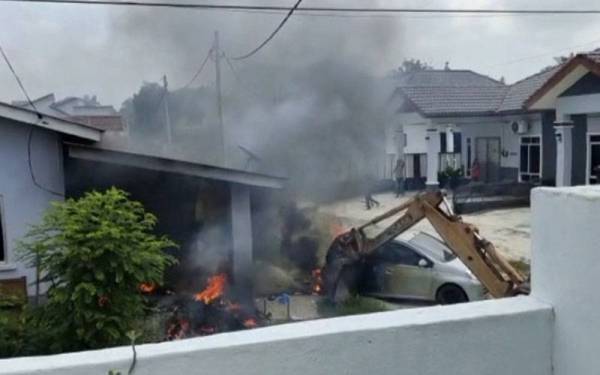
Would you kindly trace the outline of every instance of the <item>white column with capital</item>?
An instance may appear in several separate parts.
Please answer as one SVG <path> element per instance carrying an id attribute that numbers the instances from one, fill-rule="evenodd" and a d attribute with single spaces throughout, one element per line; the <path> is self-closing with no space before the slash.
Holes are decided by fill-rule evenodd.
<path id="1" fill-rule="evenodd" d="M 427 189 L 438 189 L 439 187 L 438 177 L 439 165 L 440 139 L 438 129 L 434 128 L 429 128 L 431 129 L 427 129 L 426 139 L 427 151 L 427 179 L 426 183 Z"/>
<path id="2" fill-rule="evenodd" d="M 555 123 L 556 150 L 556 186 L 560 187 L 563 186 L 571 186 L 572 168 L 572 132 L 573 124 L 570 122 Z"/>

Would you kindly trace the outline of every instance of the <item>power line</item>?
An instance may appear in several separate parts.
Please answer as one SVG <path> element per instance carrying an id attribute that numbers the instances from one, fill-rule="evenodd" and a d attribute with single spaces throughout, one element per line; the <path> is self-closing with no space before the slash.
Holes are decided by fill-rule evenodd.
<path id="1" fill-rule="evenodd" d="M 43 118 L 37 109 L 35 105 L 31 99 L 20 78 L 16 72 L 7 55 L 0 44 L 0 52 L 4 60 L 16 81 L 22 92 L 26 98 L 29 104 L 36 113 L 39 119 Z"/>
<path id="2" fill-rule="evenodd" d="M 28 167 L 31 179 L 34 185 L 41 190 L 53 195 L 61 197 L 64 197 L 64 194 L 45 187 L 37 181 L 34 171 L 32 159 L 32 144 L 35 126 L 31 126 L 29 131 L 27 143 L 27 147 Z"/>
<path id="3" fill-rule="evenodd" d="M 428 8 L 400 8 L 344 7 L 304 7 L 296 10 L 302 12 L 318 13 L 323 12 L 354 13 L 366 13 L 379 14 L 386 13 L 390 14 L 397 13 L 473 14 L 526 14 L 559 15 L 571 14 L 575 15 L 590 14 L 600 14 L 600 9 L 480 9 L 476 8 L 454 9 Z M 100 0 L 0 0 L 2 2 L 36 3 L 57 4 L 100 5 L 123 6 L 134 7 L 134 6 L 164 8 L 198 9 L 209 10 L 248 11 L 275 11 L 288 12 L 293 8 L 281 6 L 257 5 L 227 4 L 201 4 L 166 2 L 130 1 Z"/>
<path id="4" fill-rule="evenodd" d="M 564 47 L 556 50 L 550 51 L 545 52 L 540 54 L 527 56 L 515 59 L 514 59 L 499 63 L 483 64 L 482 65 L 490 67 L 496 67 L 510 65 L 530 60 L 538 59 L 540 58 L 558 54 L 566 51 L 570 52 L 576 49 L 583 47 L 600 43 L 600 38 L 592 41 L 581 44 Z"/>
<path id="5" fill-rule="evenodd" d="M 62 197 L 64 196 L 64 194 L 45 187 L 37 181 L 33 167 L 32 154 L 32 144 L 34 131 L 37 124 L 30 127 L 27 142 L 27 149 L 28 169 L 33 183 L 37 188 L 50 194 Z M 36 113 L 38 119 L 38 123 L 43 120 L 43 116 L 37 109 L 34 102 L 31 99 L 20 78 L 16 72 L 7 55 L 0 44 L 0 53 L 8 67 L 29 104 Z"/>
<path id="6" fill-rule="evenodd" d="M 257 47 L 255 49 L 244 55 L 236 57 L 233 57 L 233 60 L 242 60 L 250 57 L 257 53 L 260 50 L 274 38 L 276 34 L 280 31 L 292 15 L 302 2 L 304 0 L 297 0 L 297 1 L 284 18 L 271 34 Z"/>
<path id="7" fill-rule="evenodd" d="M 210 58 L 212 51 L 213 53 L 213 48 L 211 47 L 208 52 L 205 58 L 201 64 L 199 68 L 189 82 L 182 87 L 183 89 L 187 88 L 192 85 L 194 81 L 198 78 L 204 69 L 207 63 Z"/>
<path id="8" fill-rule="evenodd" d="M 245 84 L 244 83 L 241 78 L 233 64 L 227 54 L 223 53 L 223 57 L 224 57 L 226 62 L 234 77 L 240 86 L 246 86 L 249 91 L 257 98 L 258 98 L 262 97 L 257 93 L 259 92 L 249 85 Z"/>

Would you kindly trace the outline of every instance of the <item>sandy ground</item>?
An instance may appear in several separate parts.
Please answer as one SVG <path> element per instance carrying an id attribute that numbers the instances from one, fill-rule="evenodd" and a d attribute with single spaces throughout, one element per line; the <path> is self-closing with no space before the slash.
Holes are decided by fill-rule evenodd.
<path id="1" fill-rule="evenodd" d="M 463 221 L 473 224 L 478 227 L 482 236 L 490 241 L 507 257 L 511 259 L 529 261 L 531 252 L 530 245 L 530 223 L 531 219 L 530 208 L 512 208 L 484 211 L 479 213 L 463 215 Z M 364 196 L 336 202 L 319 208 L 321 212 L 339 217 L 343 226 L 349 227 L 360 224 L 406 201 L 413 194 L 409 193 L 403 197 L 397 198 L 391 193 L 384 193 L 373 196 L 381 205 L 370 210 L 365 209 Z M 409 239 L 416 233 L 423 231 L 437 236 L 436 232 L 428 222 L 424 220 L 400 236 L 403 239 Z M 381 223 L 380 230 L 391 221 Z"/>

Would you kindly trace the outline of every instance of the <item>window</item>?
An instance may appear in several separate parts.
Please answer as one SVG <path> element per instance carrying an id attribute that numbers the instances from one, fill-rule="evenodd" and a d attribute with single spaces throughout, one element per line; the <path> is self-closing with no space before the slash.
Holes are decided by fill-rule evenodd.
<path id="1" fill-rule="evenodd" d="M 0 196 L 0 263 L 5 262 L 8 260 L 6 247 L 5 246 L 4 222 L 3 211 L 3 205 L 2 196 Z"/>
<path id="2" fill-rule="evenodd" d="M 447 144 L 447 132 L 440 132 L 440 154 L 439 167 L 442 171 L 448 168 L 456 169 L 460 169 L 462 164 L 461 161 L 461 148 L 462 137 L 460 132 L 453 132 L 453 148 L 452 152 L 449 152 Z"/>
<path id="3" fill-rule="evenodd" d="M 541 179 L 541 144 L 540 137 L 521 137 L 520 156 L 520 181 L 538 183 Z"/>
<path id="4" fill-rule="evenodd" d="M 588 148 L 589 152 L 588 162 L 589 184 L 596 184 L 600 183 L 599 176 L 600 178 L 600 135 L 589 135 L 589 144 Z"/>
<path id="5" fill-rule="evenodd" d="M 406 246 L 400 243 L 392 242 L 381 247 L 377 252 L 377 259 L 380 261 L 389 263 L 406 265 L 417 266 L 422 256 L 421 256 L 413 250 Z"/>

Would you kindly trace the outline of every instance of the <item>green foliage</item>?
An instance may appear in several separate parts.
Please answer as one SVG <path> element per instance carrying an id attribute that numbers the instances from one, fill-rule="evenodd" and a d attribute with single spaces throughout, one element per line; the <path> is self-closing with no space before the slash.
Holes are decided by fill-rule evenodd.
<path id="1" fill-rule="evenodd" d="M 97 348 L 128 343 L 127 333 L 144 313 L 144 297 L 138 292 L 138 286 L 145 281 L 161 285 L 165 268 L 175 263 L 174 258 L 163 253 L 163 249 L 176 246 L 171 240 L 152 234 L 157 221 L 155 216 L 146 212 L 141 204 L 128 199 L 128 194 L 114 187 L 104 192 L 92 192 L 77 200 L 72 199 L 55 204 L 47 211 L 39 225 L 33 226 L 18 247 L 23 259 L 38 267 L 45 280 L 50 282 L 48 293 L 48 302 L 29 316 L 32 326 L 48 331 L 47 351 L 56 352 Z"/>
<path id="2" fill-rule="evenodd" d="M 457 187 L 460 179 L 463 175 L 463 172 L 461 168 L 453 168 L 448 166 L 442 171 L 438 172 L 438 179 L 440 186 L 444 187 L 448 187 L 452 189 Z"/>
<path id="3" fill-rule="evenodd" d="M 22 347 L 23 325 L 20 319 L 19 311 L 0 309 L 0 358 L 4 358 L 13 356 L 21 352 Z"/>
<path id="4" fill-rule="evenodd" d="M 402 74 L 430 70 L 434 68 L 425 61 L 422 61 L 418 59 L 410 58 L 412 59 L 405 59 L 402 63 L 400 67 L 393 71 L 393 74 L 397 76 L 401 76 Z"/>

